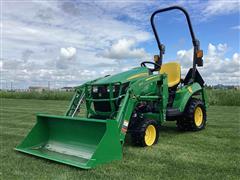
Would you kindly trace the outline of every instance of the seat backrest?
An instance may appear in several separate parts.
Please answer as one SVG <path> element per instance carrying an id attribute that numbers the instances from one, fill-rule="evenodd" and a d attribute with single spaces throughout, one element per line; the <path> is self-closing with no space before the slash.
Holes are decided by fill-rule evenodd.
<path id="1" fill-rule="evenodd" d="M 180 82 L 181 76 L 181 68 L 179 63 L 175 62 L 169 62 L 171 63 L 162 64 L 160 71 L 160 74 L 166 73 L 168 76 L 168 87 L 172 87 L 176 85 Z"/>

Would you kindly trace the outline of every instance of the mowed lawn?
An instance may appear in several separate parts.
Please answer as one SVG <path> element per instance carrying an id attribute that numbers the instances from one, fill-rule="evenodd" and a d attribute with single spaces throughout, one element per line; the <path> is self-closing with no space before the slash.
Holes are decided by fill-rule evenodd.
<path id="1" fill-rule="evenodd" d="M 61 115 L 65 112 L 69 102 L 65 101 L 42 100 L 6 99 L 1 99 L 0 144 L 1 151 L 0 158 L 1 162 L 0 173 L 0 178 L 4 180 L 9 179 L 100 179 L 232 179 L 240 179 L 240 107 L 214 106 L 210 107 L 208 114 L 208 124 L 205 130 L 198 132 L 180 132 L 176 131 L 175 122 L 165 123 L 161 129 L 159 143 L 153 147 L 147 148 L 132 147 L 129 142 L 123 148 L 124 157 L 122 161 L 115 161 L 111 163 L 99 166 L 91 170 L 84 170 L 47 160 L 17 152 L 14 149 L 25 137 L 35 123 L 35 113 L 42 112 Z"/>

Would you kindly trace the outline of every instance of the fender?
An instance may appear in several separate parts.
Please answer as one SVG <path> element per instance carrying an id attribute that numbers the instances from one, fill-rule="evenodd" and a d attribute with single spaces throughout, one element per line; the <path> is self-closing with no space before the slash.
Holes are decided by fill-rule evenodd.
<path id="1" fill-rule="evenodd" d="M 173 106 L 174 108 L 178 108 L 180 112 L 183 112 L 188 102 L 193 95 L 197 92 L 201 91 L 202 89 L 202 88 L 199 83 L 194 83 L 189 85 L 188 85 L 181 88 L 177 90 L 174 101 Z"/>

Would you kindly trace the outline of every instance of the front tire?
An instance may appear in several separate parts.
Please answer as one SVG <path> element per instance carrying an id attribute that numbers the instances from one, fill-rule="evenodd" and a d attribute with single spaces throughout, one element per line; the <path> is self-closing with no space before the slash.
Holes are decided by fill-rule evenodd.
<path id="1" fill-rule="evenodd" d="M 135 145 L 144 147 L 147 146 L 151 146 L 157 143 L 159 138 L 159 126 L 155 120 L 153 120 L 143 119 L 143 120 L 138 123 L 137 123 L 135 127 L 133 127 L 134 129 L 131 134 L 132 141 Z"/>

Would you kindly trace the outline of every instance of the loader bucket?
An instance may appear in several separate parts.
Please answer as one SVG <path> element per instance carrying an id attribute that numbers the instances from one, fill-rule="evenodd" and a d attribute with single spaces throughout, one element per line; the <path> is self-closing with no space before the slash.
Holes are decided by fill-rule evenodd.
<path id="1" fill-rule="evenodd" d="M 89 169 L 97 165 L 114 160 L 118 160 L 122 159 L 122 146 L 120 142 L 119 133 L 117 123 L 115 120 L 105 120 L 81 118 L 74 118 L 66 116 L 41 115 L 37 115 L 37 123 L 20 145 L 16 147 L 16 150 L 22 152 L 44 158 L 66 164 L 86 169 Z"/>

